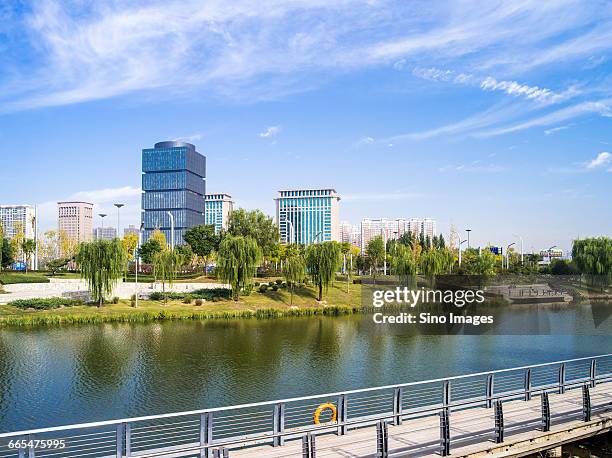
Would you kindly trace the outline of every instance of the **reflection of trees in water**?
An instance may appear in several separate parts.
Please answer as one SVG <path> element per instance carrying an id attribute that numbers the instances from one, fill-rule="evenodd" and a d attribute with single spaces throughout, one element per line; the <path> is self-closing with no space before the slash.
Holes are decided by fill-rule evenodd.
<path id="1" fill-rule="evenodd" d="M 101 393 L 113 393 L 123 384 L 130 375 L 129 363 L 136 348 L 132 344 L 132 334 L 128 325 L 100 325 L 93 327 L 88 327 L 83 330 L 87 333 L 80 339 L 75 350 L 76 365 L 75 384 L 77 391 L 84 394 L 95 394 L 97 398 Z"/>
<path id="2" fill-rule="evenodd" d="M 7 416 L 10 406 L 8 402 L 6 402 L 11 396 L 11 392 L 14 381 L 14 371 L 13 369 L 17 363 L 15 357 L 13 350 L 14 346 L 6 342 L 7 337 L 0 331 L 0 418 L 4 418 Z"/>

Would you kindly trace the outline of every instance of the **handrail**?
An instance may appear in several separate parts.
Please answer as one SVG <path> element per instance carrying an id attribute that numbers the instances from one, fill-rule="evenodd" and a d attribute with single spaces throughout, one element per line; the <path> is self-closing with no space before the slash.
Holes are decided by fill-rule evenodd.
<path id="1" fill-rule="evenodd" d="M 11 432 L 0 433 L 0 438 L 31 435 L 43 433 L 117 425 L 125 423 L 132 423 L 185 416 L 236 410 L 265 406 L 270 406 L 282 403 L 290 403 L 314 399 L 335 397 L 395 388 L 402 388 L 440 382 L 444 382 L 487 375 L 511 372 L 570 363 L 612 357 L 612 353 L 600 355 L 548 362 L 503 369 L 466 374 L 448 377 L 397 384 L 320 394 L 299 397 L 220 407 L 162 414 L 85 423 L 64 425 L 58 426 Z"/>

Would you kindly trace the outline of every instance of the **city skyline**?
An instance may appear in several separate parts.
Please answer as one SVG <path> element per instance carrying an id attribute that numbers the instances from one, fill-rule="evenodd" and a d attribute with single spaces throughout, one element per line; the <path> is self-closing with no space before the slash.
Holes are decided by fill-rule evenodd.
<path id="1" fill-rule="evenodd" d="M 65 5 L 45 1 L 2 9 L 3 25 L 0 50 L 6 71 L 0 75 L 0 139 L 2 204 L 38 204 L 41 228 L 54 228 L 56 202 L 63 200 L 94 201 L 97 211 L 114 215 L 113 202 L 124 202 L 122 221 L 138 225 L 140 205 L 140 150 L 166 138 L 194 143 L 208 159 L 207 191 L 231 193 L 238 207 L 259 208 L 273 216 L 277 189 L 335 187 L 342 197 L 340 219 L 358 223 L 362 219 L 425 215 L 438 221 L 438 233 L 447 234 L 451 223 L 460 231 L 470 226 L 475 244 L 506 243 L 521 235 L 527 247 L 570 246 L 572 238 L 611 234 L 612 218 L 608 202 L 612 165 L 610 130 L 612 111 L 610 5 L 569 1 L 560 3 L 524 2 L 520 4 L 455 2 L 424 7 L 423 3 L 369 2 L 304 2 L 297 5 L 237 3 L 232 11 L 190 2 L 119 6 Z M 213 16 L 217 31 L 208 26 Z"/>

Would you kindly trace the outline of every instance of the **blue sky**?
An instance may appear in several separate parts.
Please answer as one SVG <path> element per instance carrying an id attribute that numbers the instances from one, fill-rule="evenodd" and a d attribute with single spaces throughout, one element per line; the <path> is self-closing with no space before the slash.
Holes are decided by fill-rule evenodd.
<path id="1" fill-rule="evenodd" d="M 470 226 L 475 243 L 509 244 L 522 234 L 527 249 L 558 245 L 566 249 L 576 236 L 611 235 L 612 121 L 612 4 L 602 1 L 412 2 L 333 0 L 259 1 L 60 2 L 40 0 L 33 2 L 4 2 L 0 9 L 0 202 L 39 204 L 43 228 L 55 226 L 55 201 L 74 197 L 96 202 L 96 212 L 110 212 L 113 201 L 127 202 L 122 221 L 138 224 L 141 149 L 162 140 L 183 139 L 193 143 L 208 159 L 207 191 L 231 193 L 240 207 L 259 208 L 272 215 L 277 189 L 292 187 L 334 186 L 341 195 L 341 219 L 357 223 L 364 217 L 433 217 L 446 235 L 451 224 L 460 230 Z"/>

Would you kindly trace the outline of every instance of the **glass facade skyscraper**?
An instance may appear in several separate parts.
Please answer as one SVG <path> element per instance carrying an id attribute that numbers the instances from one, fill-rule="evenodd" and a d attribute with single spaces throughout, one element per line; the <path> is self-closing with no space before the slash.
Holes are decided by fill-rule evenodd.
<path id="1" fill-rule="evenodd" d="M 309 189 L 305 190 L 285 190 L 279 191 L 279 196 L 276 200 L 276 215 L 282 243 L 290 243 L 307 244 L 325 241 L 339 241 L 339 203 L 340 198 L 334 189 Z"/>
<path id="2" fill-rule="evenodd" d="M 142 149 L 142 203 L 144 230 L 144 241 L 148 240 L 151 234 L 156 229 L 160 229 L 165 235 L 169 243 L 171 239 L 171 223 L 168 211 L 174 216 L 175 245 L 184 244 L 183 237 L 186 230 L 197 225 L 204 224 L 205 200 L 204 202 L 206 161 L 205 157 L 196 151 L 195 146 L 189 143 L 174 141 L 158 142 L 152 148 Z"/>

